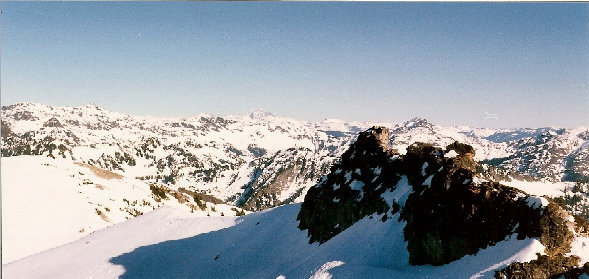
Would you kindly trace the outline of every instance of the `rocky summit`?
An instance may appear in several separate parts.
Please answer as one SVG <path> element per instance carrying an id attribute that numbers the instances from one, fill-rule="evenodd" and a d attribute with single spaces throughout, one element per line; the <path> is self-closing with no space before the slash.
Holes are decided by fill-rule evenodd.
<path id="1" fill-rule="evenodd" d="M 517 239 L 536 238 L 545 246 L 545 253 L 530 263 L 515 263 L 495 273 L 498 278 L 548 278 L 557 275 L 576 276 L 588 270 L 582 270 L 578 256 L 566 256 L 571 250 L 571 243 L 575 235 L 585 230 L 586 221 L 574 217 L 549 198 L 531 195 L 517 189 L 483 179 L 477 173 L 478 164 L 473 160 L 477 151 L 470 145 L 454 142 L 443 148 L 429 144 L 417 142 L 407 146 L 407 153 L 403 155 L 389 148 L 387 128 L 373 127 L 359 134 L 358 138 L 332 167 L 329 173 L 308 191 L 298 216 L 299 228 L 308 232 L 310 242 L 324 243 L 364 218 L 378 218 L 384 222 L 405 222 L 404 236 L 409 254 L 409 262 L 413 265 L 444 265 L 468 255 L 476 254 L 480 250 L 512 237 Z M 522 277 L 517 274 L 527 274 Z"/>

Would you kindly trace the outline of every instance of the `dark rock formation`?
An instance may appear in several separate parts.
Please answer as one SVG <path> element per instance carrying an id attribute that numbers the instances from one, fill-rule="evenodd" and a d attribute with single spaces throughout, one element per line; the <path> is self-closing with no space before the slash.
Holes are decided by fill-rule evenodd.
<path id="1" fill-rule="evenodd" d="M 396 171 L 399 167 L 396 161 L 389 160 L 393 154 L 388 149 L 388 129 L 380 127 L 374 127 L 359 134 L 357 141 L 342 155 L 341 160 L 332 166 L 330 173 L 326 176 L 315 186 L 308 191 L 297 218 L 300 222 L 298 227 L 303 230 L 307 229 L 310 237 L 310 242 L 318 242 L 323 243 L 352 225 L 360 219 L 373 213 L 384 214 L 383 219 L 388 218 L 387 212 L 395 213 L 399 208 L 394 205 L 388 205 L 381 196 L 386 190 L 394 190 L 399 179 Z"/>
<path id="2" fill-rule="evenodd" d="M 438 171 L 430 175 L 424 167 L 420 174 L 414 167 L 408 169 L 407 174 L 414 190 L 407 200 L 401 214 L 401 218 L 407 221 L 404 233 L 407 241 L 411 264 L 428 264 L 439 265 L 448 263 L 469 254 L 475 254 L 478 250 L 498 243 L 516 232 L 518 239 L 536 236 L 545 247 L 548 257 L 558 259 L 570 250 L 573 234 L 567 213 L 555 203 L 550 203 L 545 207 L 538 205 L 530 206 L 529 195 L 519 190 L 493 182 L 474 183 L 477 166 L 473 159 L 475 153 L 472 147 L 456 142 L 446 147 L 446 155 L 453 149 L 458 155 L 445 159 L 440 150 L 428 145 L 416 144 L 410 147 L 405 158 L 410 157 L 410 165 L 416 166 L 422 162 L 428 166 L 434 162 L 440 165 Z M 424 177 L 429 176 L 424 182 Z"/>
<path id="3" fill-rule="evenodd" d="M 459 142 L 455 142 L 446 147 L 446 154 L 453 150 L 459 155 L 455 157 L 448 158 L 448 164 L 454 167 L 452 169 L 464 169 L 469 171 L 474 174 L 476 171 L 477 164 L 474 160 L 475 152 L 474 148 L 469 145 L 460 143 Z"/>
<path id="4" fill-rule="evenodd" d="M 400 211 L 400 219 L 406 221 L 404 235 L 408 243 L 410 263 L 416 265 L 428 264 L 437 265 L 445 264 L 514 236 L 520 239 L 532 237 L 538 239 L 545 247 L 545 255 L 530 263 L 510 266 L 500 274 L 510 277 L 522 271 L 529 278 L 545 278 L 559 274 L 575 274 L 579 258 L 563 256 L 570 251 L 575 227 L 567 213 L 555 203 L 533 197 L 519 190 L 493 182 L 476 181 L 477 165 L 473 158 L 476 152 L 471 146 L 455 142 L 444 149 L 423 143 L 416 143 L 409 146 L 406 155 L 400 155 L 388 150 L 388 134 L 384 128 L 373 128 L 359 134 L 358 140 L 343 154 L 341 159 L 319 183 L 308 191 L 298 216 L 300 229 L 307 229 L 311 242 L 325 242 L 364 217 L 376 213 L 382 216 L 381 220 L 385 221 L 393 214 Z M 406 177 L 413 190 L 405 202 L 385 201 L 382 195 L 387 191 L 394 191 L 402 177 Z M 585 229 L 577 226 L 579 231 Z"/>
<path id="5" fill-rule="evenodd" d="M 416 144 L 409 147 L 405 159 L 410 158 L 413 165 L 436 163 L 437 171 L 432 174 L 408 170 L 408 177 L 415 191 L 409 196 L 400 217 L 407 221 L 404 233 L 407 240 L 411 264 L 428 264 L 439 265 L 448 263 L 503 240 L 517 230 L 523 237 L 537 234 L 532 216 L 540 216 L 540 210 L 529 207 L 521 191 L 492 182 L 477 183 L 473 182 L 477 164 L 473 161 L 474 151 L 471 147 L 456 142 L 446 147 L 446 155 L 451 149 L 458 153 L 455 157 L 445 158 L 441 149 L 423 144 Z M 423 173 L 429 177 L 424 181 Z"/>
<path id="6" fill-rule="evenodd" d="M 538 255 L 537 259 L 527 263 L 514 263 L 503 269 L 496 272 L 494 277 L 499 278 L 579 278 L 580 274 L 585 273 L 589 275 L 589 262 L 584 264 L 584 268 L 577 268 L 580 262 L 580 258 L 576 256 L 565 256 L 566 253 L 570 252 L 572 242 L 574 235 L 572 230 L 584 230 L 584 224 L 582 219 L 577 221 L 581 222 L 580 226 L 575 227 L 568 219 L 568 214 L 559 206 L 554 203 L 550 203 L 540 214 L 538 225 L 535 229 L 539 235 L 535 235 L 545 247 L 545 251 L 546 255 Z"/>
<path id="7" fill-rule="evenodd" d="M 410 196 L 402 213 L 402 218 L 407 221 L 404 233 L 407 240 L 410 257 L 410 263 L 418 265 L 425 264 L 442 265 L 458 259 L 468 254 L 474 254 L 480 249 L 504 240 L 506 236 L 511 235 L 518 224 L 523 227 L 519 222 L 526 222 L 526 218 L 538 214 L 523 201 L 518 199 L 516 191 L 507 190 L 494 183 L 456 185 L 456 180 L 452 180 L 451 188 L 435 188 L 443 185 L 436 185 L 419 195 L 415 193 Z M 531 227 L 527 223 L 524 227 Z"/>
<path id="8" fill-rule="evenodd" d="M 574 235 L 570 228 L 574 229 L 574 225 L 568 220 L 568 214 L 559 206 L 554 203 L 550 203 L 543 211 L 539 221 L 540 241 L 546 248 L 546 252 L 549 256 L 561 254 L 564 254 L 570 251 L 572 242 Z"/>

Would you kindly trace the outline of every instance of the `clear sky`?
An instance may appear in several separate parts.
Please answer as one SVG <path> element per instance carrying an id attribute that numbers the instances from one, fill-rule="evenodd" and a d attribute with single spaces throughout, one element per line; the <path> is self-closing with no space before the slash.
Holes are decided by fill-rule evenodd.
<path id="1" fill-rule="evenodd" d="M 136 115 L 171 116 L 187 116 L 203 113 L 219 115 L 244 114 L 254 108 L 263 108 L 278 115 L 311 121 L 333 118 L 346 120 L 396 122 L 419 116 L 437 124 L 500 127 L 589 126 L 589 3 L 479 3 L 241 2 L 2 2 L 1 103 L 5 105 L 21 102 L 35 102 L 59 106 L 76 106 L 94 103 L 109 110 Z"/>

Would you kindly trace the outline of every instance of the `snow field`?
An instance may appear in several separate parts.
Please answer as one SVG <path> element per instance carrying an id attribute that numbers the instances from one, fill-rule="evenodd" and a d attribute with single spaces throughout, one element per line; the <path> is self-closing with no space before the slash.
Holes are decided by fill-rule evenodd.
<path id="1" fill-rule="evenodd" d="M 214 205 L 207 202 L 207 211 L 196 210 L 192 211 L 186 204 L 181 204 L 173 197 L 159 202 L 155 200 L 148 185 L 140 180 L 121 178 L 114 173 L 106 172 L 99 176 L 88 166 L 74 162 L 68 159 L 56 159 L 40 156 L 19 156 L 1 158 L 2 184 L 2 264 L 6 263 L 73 241 L 105 227 L 131 219 L 134 215 L 146 213 L 165 204 L 178 208 L 182 212 L 198 216 L 215 215 L 236 215 L 229 205 Z"/>

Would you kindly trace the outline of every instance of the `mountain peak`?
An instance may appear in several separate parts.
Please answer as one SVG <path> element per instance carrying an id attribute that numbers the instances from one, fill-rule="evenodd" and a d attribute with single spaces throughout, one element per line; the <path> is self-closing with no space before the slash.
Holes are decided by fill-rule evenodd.
<path id="1" fill-rule="evenodd" d="M 434 124 L 429 123 L 425 118 L 417 117 L 415 117 L 405 122 L 403 126 L 407 127 L 407 128 L 426 127 L 430 127 Z"/>
<path id="2" fill-rule="evenodd" d="M 269 117 L 273 117 L 277 116 L 272 113 L 261 108 L 256 108 L 249 112 L 249 117 L 252 119 L 263 119 Z"/>
<path id="3" fill-rule="evenodd" d="M 432 129 L 434 126 L 433 124 L 429 122 L 425 119 L 420 117 L 415 117 L 411 119 L 395 126 L 393 133 L 403 133 L 413 129 L 420 128 Z"/>

